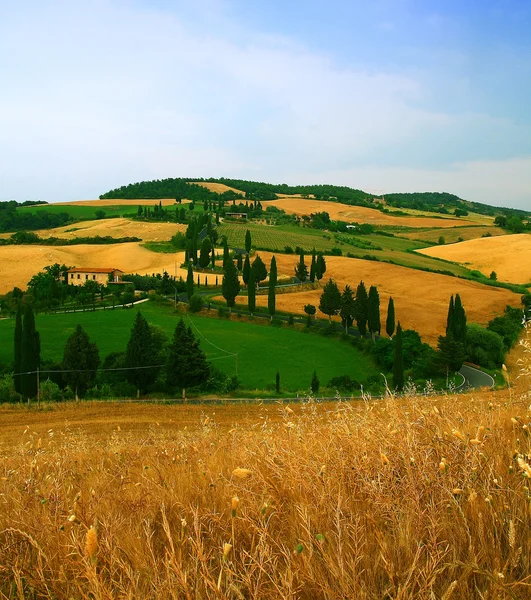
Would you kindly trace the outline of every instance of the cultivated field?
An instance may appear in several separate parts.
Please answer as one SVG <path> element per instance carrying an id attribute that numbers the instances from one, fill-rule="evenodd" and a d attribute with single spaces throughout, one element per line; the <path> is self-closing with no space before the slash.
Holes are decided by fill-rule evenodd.
<path id="1" fill-rule="evenodd" d="M 445 239 L 445 243 L 453 243 L 466 240 L 480 238 L 484 236 L 495 236 L 506 235 L 506 231 L 498 227 L 490 226 L 473 226 L 467 225 L 462 227 L 446 228 L 412 229 L 408 231 L 397 231 L 396 235 L 405 238 L 430 242 L 437 243 L 441 236 Z"/>
<path id="2" fill-rule="evenodd" d="M 105 199 L 83 200 L 79 200 L 75 201 L 54 203 L 54 206 L 91 206 L 100 207 L 120 205 L 125 206 L 136 206 L 140 205 L 145 206 L 151 206 L 158 205 L 162 202 L 162 206 L 170 206 L 176 204 L 176 199 L 168 199 Z M 43 207 L 47 205 L 39 205 Z"/>
<path id="3" fill-rule="evenodd" d="M 326 257 L 327 270 L 322 285 L 331 277 L 337 282 L 342 291 L 348 283 L 354 292 L 360 280 L 363 280 L 367 288 L 371 285 L 377 285 L 380 296 L 382 320 L 384 324 L 389 295 L 393 296 L 397 321 L 400 320 L 403 327 L 414 329 L 420 333 L 424 341 L 434 345 L 438 336 L 444 334 L 450 295 L 459 293 L 467 313 L 468 321 L 485 324 L 495 316 L 502 314 L 506 305 L 520 306 L 520 295 L 505 289 L 490 287 L 474 282 L 443 275 L 428 273 L 395 265 L 342 257 Z M 318 306 L 322 289 L 278 295 L 276 301 L 277 309 L 296 313 L 304 314 L 304 305 L 311 304 Z M 276 255 L 278 273 L 293 275 L 298 256 Z M 267 296 L 258 295 L 257 301 L 258 306 L 267 306 Z M 271 253 L 259 252 L 266 265 L 270 265 Z M 247 299 L 242 297 L 237 299 L 240 303 L 245 303 Z"/>
<path id="4" fill-rule="evenodd" d="M 409 397 L 405 399 L 320 405 L 312 402 L 286 406 L 155 406 L 104 404 L 68 405 L 42 411 L 10 406 L 0 410 L 0 429 L 4 442 L 0 456 L 0 593 L 7 598 L 223 598 L 327 600 L 333 598 L 469 600 L 473 598 L 528 599 L 531 557 L 531 522 L 528 487 L 531 476 L 528 395 L 515 390 L 454 397 Z"/>
<path id="5" fill-rule="evenodd" d="M 121 244 L 99 245 L 50 246 L 28 245 L 17 245 L 0 247 L 0 293 L 6 293 L 16 286 L 22 289 L 26 289 L 26 285 L 29 280 L 46 266 L 55 263 L 63 264 L 67 266 L 110 267 L 120 269 L 125 272 L 130 272 L 142 274 L 161 273 L 165 270 L 172 275 L 175 273 L 175 263 L 177 267 L 177 277 L 181 276 L 186 277 L 186 271 L 182 271 L 178 267 L 184 260 L 184 252 L 178 252 L 173 254 L 152 252 L 142 247 L 140 243 L 131 242 Z"/>
<path id="6" fill-rule="evenodd" d="M 244 196 L 244 192 L 235 188 L 228 186 L 224 184 L 211 182 L 190 182 L 188 183 L 201 186 L 211 191 L 219 194 L 223 194 L 224 192 L 231 191 L 235 192 Z"/>
<path id="7" fill-rule="evenodd" d="M 487 276 L 494 270 L 499 280 L 516 283 L 531 283 L 531 234 L 514 234 L 466 241 L 457 244 L 433 247 L 418 251 L 426 255 L 433 256 L 461 263 L 472 269 L 478 270 Z"/>
<path id="8" fill-rule="evenodd" d="M 381 225 L 415 227 L 431 227 L 446 228 L 462 226 L 467 223 L 472 225 L 475 221 L 466 217 L 458 219 L 441 215 L 440 218 L 421 216 L 397 216 L 383 213 L 375 209 L 349 205 L 333 202 L 304 199 L 285 198 L 272 201 L 262 202 L 264 209 L 268 206 L 275 206 L 289 213 L 300 215 L 307 215 L 317 212 L 328 212 L 331 219 L 351 222 L 368 223 L 374 225 Z"/>

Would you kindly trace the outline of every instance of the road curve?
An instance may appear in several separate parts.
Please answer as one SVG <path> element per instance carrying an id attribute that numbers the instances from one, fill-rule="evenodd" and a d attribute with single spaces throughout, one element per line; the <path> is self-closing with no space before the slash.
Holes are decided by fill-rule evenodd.
<path id="1" fill-rule="evenodd" d="M 490 388 L 494 387 L 495 383 L 494 379 L 488 374 L 471 366 L 463 365 L 459 372 L 464 378 L 464 382 L 457 389 L 468 388 Z"/>

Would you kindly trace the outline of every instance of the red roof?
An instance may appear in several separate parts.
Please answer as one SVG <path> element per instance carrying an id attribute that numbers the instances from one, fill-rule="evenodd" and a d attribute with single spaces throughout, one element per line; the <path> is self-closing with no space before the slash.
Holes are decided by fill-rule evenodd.
<path id="1" fill-rule="evenodd" d="M 112 268 L 102 268 L 82 267 L 75 267 L 67 271 L 69 273 L 75 273 L 79 272 L 86 273 L 108 273 L 119 272 L 124 273 L 120 269 Z"/>

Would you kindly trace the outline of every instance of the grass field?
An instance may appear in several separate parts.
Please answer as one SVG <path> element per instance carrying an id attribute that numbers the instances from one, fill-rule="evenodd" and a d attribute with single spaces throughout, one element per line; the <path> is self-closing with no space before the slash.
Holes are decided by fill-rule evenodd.
<path id="1" fill-rule="evenodd" d="M 281 328 L 223 319 L 213 319 L 197 316 L 185 317 L 185 321 L 191 325 L 195 335 L 201 338 L 201 345 L 207 356 L 220 369 L 233 376 L 236 366 L 236 357 L 231 355 L 238 353 L 238 375 L 245 389 L 262 389 L 274 385 L 276 370 L 280 370 L 283 389 L 293 391 L 309 389 L 312 373 L 315 368 L 324 386 L 333 376 L 348 374 L 354 379 L 361 381 L 379 372 L 366 357 L 347 343 L 313 334 L 309 334 L 285 327 Z M 136 311 L 119 309 L 106 311 L 60 315 L 36 315 L 36 326 L 41 336 L 41 355 L 43 359 L 61 360 L 66 340 L 78 324 L 82 325 L 99 347 L 101 359 L 111 352 L 125 350 Z M 159 325 L 170 337 L 180 316 L 165 308 L 147 303 L 142 305 L 141 312 L 151 324 Z M 12 361 L 14 320 L 0 321 L 0 361 L 7 363 Z"/>
<path id="2" fill-rule="evenodd" d="M 404 231 L 396 231 L 396 235 L 413 240 L 419 240 L 433 243 L 437 243 L 441 236 L 445 239 L 445 243 L 452 243 L 474 239 L 489 235 L 492 236 L 506 235 L 506 231 L 498 227 L 490 226 L 463 226 L 465 227 L 445 228 L 431 228 L 427 229 L 421 228 L 414 228 Z"/>
<path id="3" fill-rule="evenodd" d="M 461 397 L 411 397 L 374 402 L 319 404 L 312 402 L 286 406 L 155 406 L 109 403 L 68 404 L 38 411 L 19 406 L 0 408 L 1 457 L 0 470 L 0 592 L 4 598 L 138 598 L 169 599 L 184 598 L 276 600 L 329 600 L 333 598 L 469 600 L 475 598 L 526 600 L 529 596 L 531 553 L 531 514 L 529 508 L 530 453 L 528 384 L 524 391 L 478 392 Z"/>
<path id="4" fill-rule="evenodd" d="M 438 246 L 420 251 L 425 254 L 464 264 L 469 268 L 478 270 L 488 277 L 493 270 L 497 275 L 499 280 L 514 283 L 526 283 L 531 282 L 531 235 L 525 233 L 470 240 L 447 246 Z"/>

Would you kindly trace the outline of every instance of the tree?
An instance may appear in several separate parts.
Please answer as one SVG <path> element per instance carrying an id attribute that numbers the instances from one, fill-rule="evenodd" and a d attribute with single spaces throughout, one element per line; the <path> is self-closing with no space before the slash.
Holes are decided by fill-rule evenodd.
<path id="1" fill-rule="evenodd" d="M 277 369 L 275 380 L 275 390 L 277 394 L 280 393 L 280 374 L 278 370 Z"/>
<path id="2" fill-rule="evenodd" d="M 368 328 L 374 342 L 375 336 L 380 333 L 381 328 L 380 313 L 380 303 L 379 294 L 376 286 L 371 286 L 369 291 L 368 300 Z"/>
<path id="3" fill-rule="evenodd" d="M 62 367 L 64 371 L 63 377 L 68 384 L 74 391 L 76 400 L 94 383 L 97 371 L 100 364 L 99 352 L 95 343 L 91 342 L 88 335 L 81 326 L 78 324 L 75 330 L 68 339 L 65 346 Z"/>
<path id="4" fill-rule="evenodd" d="M 302 249 L 300 253 L 299 261 L 295 267 L 295 274 L 299 281 L 304 282 L 308 277 L 308 270 L 305 264 L 304 259 L 304 252 Z"/>
<path id="5" fill-rule="evenodd" d="M 189 263 L 188 268 L 186 283 L 186 288 L 188 300 L 190 300 L 194 293 L 194 279 L 192 265 L 190 264 Z"/>
<path id="6" fill-rule="evenodd" d="M 145 318 L 138 312 L 135 319 L 127 346 L 125 358 L 125 365 L 129 370 L 126 371 L 126 379 L 137 387 L 137 398 L 139 398 L 141 393 L 155 381 L 158 372 L 158 368 L 145 368 L 155 366 L 155 352 L 150 328 Z"/>
<path id="7" fill-rule="evenodd" d="M 386 323 L 386 332 L 391 340 L 395 330 L 395 317 L 394 302 L 392 297 L 390 297 L 388 305 Z"/>
<path id="8" fill-rule="evenodd" d="M 223 237 L 223 269 L 226 269 L 226 265 L 230 262 L 232 262 L 232 261 L 230 257 L 229 249 L 227 239 L 226 237 Z"/>
<path id="9" fill-rule="evenodd" d="M 20 368 L 22 373 L 21 384 L 21 392 L 23 397 L 28 399 L 37 396 L 38 384 L 37 371 L 40 365 L 40 337 L 35 327 L 35 321 L 32 306 L 28 305 L 25 308 L 23 320 L 21 342 L 21 361 Z"/>
<path id="10" fill-rule="evenodd" d="M 272 321 L 276 311 L 276 294 L 277 274 L 277 270 L 276 259 L 274 255 L 271 260 L 270 267 L 269 277 L 268 292 L 268 312 Z"/>
<path id="11" fill-rule="evenodd" d="M 222 284 L 222 294 L 226 301 L 230 313 L 235 303 L 235 299 L 239 293 L 241 288 L 237 272 L 234 264 L 232 260 L 229 260 L 225 268 L 223 281 Z"/>
<path id="12" fill-rule="evenodd" d="M 209 267 L 210 259 L 210 253 L 212 246 L 210 238 L 206 236 L 203 240 L 200 251 L 199 262 L 199 266 L 203 268 Z"/>
<path id="13" fill-rule="evenodd" d="M 312 393 L 316 394 L 319 390 L 320 384 L 318 377 L 315 370 L 314 369 L 313 373 L 310 386 Z"/>
<path id="14" fill-rule="evenodd" d="M 248 253 L 245 258 L 245 259 L 242 272 L 242 276 L 244 284 L 247 286 L 249 281 L 250 269 L 251 269 L 249 255 Z"/>
<path id="15" fill-rule="evenodd" d="M 250 274 L 248 288 L 247 293 L 248 291 L 248 309 L 251 315 L 253 315 L 255 311 L 256 307 L 256 285 L 254 275 L 254 271 L 255 270 L 251 269 Z"/>
<path id="16" fill-rule="evenodd" d="M 312 255 L 310 269 L 309 278 L 311 283 L 314 283 L 316 275 L 316 252 L 313 248 Z"/>
<path id="17" fill-rule="evenodd" d="M 329 316 L 329 321 L 331 324 L 331 316 L 338 314 L 341 308 L 341 303 L 342 299 L 341 294 L 337 285 L 331 278 L 325 285 L 321 297 L 320 296 L 319 310 Z"/>
<path id="18" fill-rule="evenodd" d="M 357 288 L 356 293 L 356 321 L 359 332 L 361 336 L 365 335 L 367 330 L 368 310 L 368 296 L 364 282 L 360 281 Z"/>
<path id="19" fill-rule="evenodd" d="M 20 394 L 22 390 L 22 374 L 21 376 L 22 368 L 21 366 L 22 362 L 22 335 L 23 331 L 22 324 L 22 309 L 19 303 L 16 315 L 14 339 L 14 384 L 16 392 Z"/>
<path id="20" fill-rule="evenodd" d="M 248 254 L 249 254 L 251 250 L 252 242 L 250 230 L 247 229 L 246 231 L 245 238 L 245 249 Z"/>
<path id="21" fill-rule="evenodd" d="M 258 254 L 252 263 L 251 268 L 254 272 L 255 281 L 257 286 L 259 286 L 260 282 L 267 278 L 267 270 L 264 263 Z"/>
<path id="22" fill-rule="evenodd" d="M 317 280 L 320 281 L 324 275 L 326 271 L 326 262 L 323 254 L 320 252 L 317 257 L 316 264 L 316 272 L 315 270 Z"/>
<path id="23" fill-rule="evenodd" d="M 345 333 L 348 334 L 348 329 L 352 325 L 355 314 L 355 307 L 356 309 L 355 300 L 352 291 L 349 285 L 347 285 L 344 290 L 341 297 L 341 305 L 339 314 L 340 314 L 343 326 L 345 327 Z"/>
<path id="24" fill-rule="evenodd" d="M 404 363 L 402 337 L 402 328 L 400 322 L 398 322 L 394 343 L 393 366 L 393 386 L 398 391 L 402 391 L 404 386 Z"/>
<path id="25" fill-rule="evenodd" d="M 196 340 L 192 332 L 191 328 L 187 328 L 181 318 L 175 329 L 172 341 L 168 348 L 167 354 L 166 373 L 166 379 L 167 385 L 171 388 L 177 387 L 182 389 L 182 397 L 186 399 L 186 388 L 193 386 L 199 385 L 207 380 L 209 375 L 210 369 L 204 354 L 201 349 L 198 340 Z"/>
<path id="26" fill-rule="evenodd" d="M 445 336 L 439 336 L 437 345 L 438 349 L 438 362 L 445 368 L 447 376 L 447 385 L 449 371 L 455 372 L 460 369 L 465 359 L 465 353 L 464 344 L 461 342 L 456 340 L 452 332 L 450 332 Z"/>

